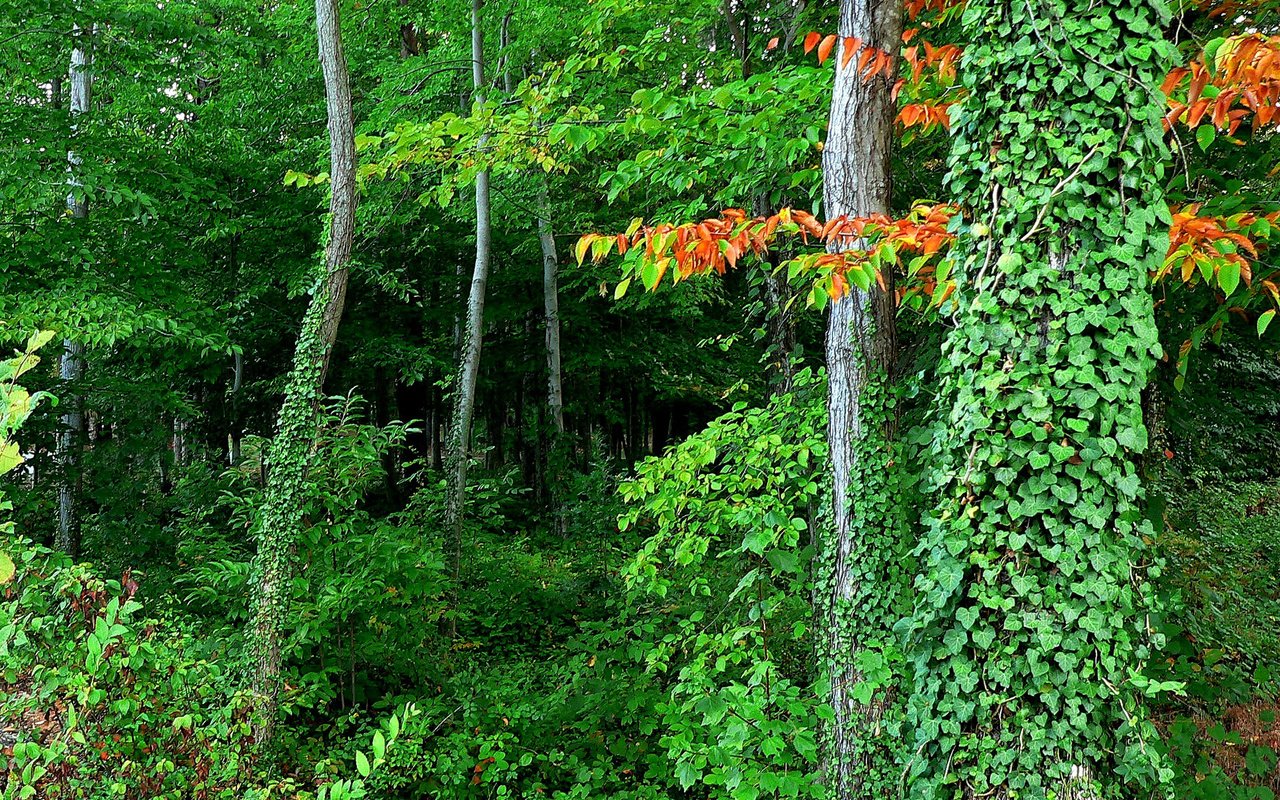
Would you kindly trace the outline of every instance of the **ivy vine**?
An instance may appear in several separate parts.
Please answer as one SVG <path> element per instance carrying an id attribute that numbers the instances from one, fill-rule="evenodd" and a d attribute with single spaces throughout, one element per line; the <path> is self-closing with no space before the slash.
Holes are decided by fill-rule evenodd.
<path id="1" fill-rule="evenodd" d="M 1175 687 L 1146 679 L 1141 670 L 1155 643 L 1152 580 L 1159 572 L 1147 551 L 1152 531 L 1144 516 L 1142 483 L 1133 460 L 1148 446 L 1139 397 L 1160 352 L 1147 278 L 1167 249 L 1169 221 L 1161 190 L 1166 158 L 1158 86 L 1173 50 L 1162 38 L 1171 15 L 1156 0 L 1024 1 L 971 0 L 962 17 L 970 45 L 962 71 L 968 94 L 954 126 L 948 193 L 966 203 L 966 225 L 951 258 L 957 281 L 955 323 L 944 346 L 939 414 L 926 490 L 938 500 L 915 554 L 920 560 L 915 611 L 904 623 L 916 676 L 908 727 L 917 735 L 906 773 L 912 797 L 1057 798 L 1132 797 L 1166 783 L 1169 778 L 1143 698 Z"/>

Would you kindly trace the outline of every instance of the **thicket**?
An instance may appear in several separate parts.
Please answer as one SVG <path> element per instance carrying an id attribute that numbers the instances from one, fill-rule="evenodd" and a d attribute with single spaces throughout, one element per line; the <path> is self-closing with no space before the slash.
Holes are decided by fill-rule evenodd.
<path id="1" fill-rule="evenodd" d="M 0 457 L 0 799 L 461 798 L 832 798 L 832 731 L 853 732 L 858 797 L 1272 800 L 1280 789 L 1280 386 L 1274 234 L 1280 51 L 1274 2 L 906 2 L 899 52 L 837 36 L 842 12 L 889 8 L 876 3 L 686 2 L 339 3 L 360 169 L 349 290 L 328 373 L 317 379 L 316 263 L 329 235 L 330 122 L 308 5 L 89 0 L 0 6 L 0 341 Z M 853 100 L 883 100 L 893 188 L 885 215 L 842 221 L 823 211 L 834 70 Z M 482 236 L 473 202 L 481 172 L 492 182 L 492 252 L 470 449 L 452 447 L 470 266 Z M 855 296 L 895 325 L 835 331 L 890 346 L 832 368 L 823 326 Z M 859 377 L 859 435 L 829 429 L 833 382 Z M 258 599 L 265 597 L 281 654 L 279 676 L 263 676 Z M 843 532 L 832 489 L 833 441 L 853 454 Z M 446 472 L 467 465 L 461 533 L 452 528 Z M 849 596 L 832 601 L 837 554 L 853 577 Z M 269 542 L 282 582 L 264 593 L 263 542 Z M 835 690 L 862 716 L 837 721 Z M 264 681 L 280 701 L 264 726 Z"/>

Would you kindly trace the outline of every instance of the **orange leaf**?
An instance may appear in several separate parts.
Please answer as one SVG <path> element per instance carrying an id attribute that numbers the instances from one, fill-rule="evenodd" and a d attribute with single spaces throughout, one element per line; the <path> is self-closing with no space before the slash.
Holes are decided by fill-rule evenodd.
<path id="1" fill-rule="evenodd" d="M 857 69 L 859 73 L 863 73 L 867 64 L 875 54 L 874 48 L 866 48 L 863 49 L 859 58 Z"/>
<path id="2" fill-rule="evenodd" d="M 818 48 L 818 58 L 819 64 L 823 64 L 830 55 L 837 40 L 836 35 L 830 34 L 824 38 Z"/>
<path id="3" fill-rule="evenodd" d="M 1169 72 L 1161 86 L 1161 92 L 1167 95 L 1177 86 L 1186 75 L 1190 73 L 1190 69 L 1184 67 L 1180 67 Z"/>
<path id="4" fill-rule="evenodd" d="M 772 50 L 778 47 L 780 42 L 779 37 L 775 37 L 771 38 L 767 44 L 765 49 L 768 51 Z"/>
<path id="5" fill-rule="evenodd" d="M 811 31 L 806 36 L 804 42 L 804 53 L 807 54 L 811 52 L 821 39 L 821 34 L 816 31 Z"/>
<path id="6" fill-rule="evenodd" d="M 841 69 L 846 68 L 856 52 L 862 47 L 862 39 L 855 37 L 845 37 L 843 44 L 843 50 L 841 62 Z"/>
<path id="7" fill-rule="evenodd" d="M 1185 122 L 1188 127 L 1192 129 L 1197 127 L 1209 108 L 1210 102 L 1208 99 L 1200 99 L 1192 105 L 1188 112 Z"/>

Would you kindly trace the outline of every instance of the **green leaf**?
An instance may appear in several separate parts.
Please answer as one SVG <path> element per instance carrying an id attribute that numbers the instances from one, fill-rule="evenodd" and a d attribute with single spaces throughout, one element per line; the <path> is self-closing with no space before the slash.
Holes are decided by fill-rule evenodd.
<path id="1" fill-rule="evenodd" d="M 386 741 L 381 731 L 375 731 L 373 738 L 372 745 L 373 751 L 376 759 L 382 759 L 385 755 Z"/>
<path id="2" fill-rule="evenodd" d="M 6 584 L 12 581 L 16 573 L 15 565 L 11 557 L 6 553 L 0 551 L 0 585 Z"/>
<path id="3" fill-rule="evenodd" d="M 355 757 L 356 765 L 358 773 L 363 777 L 368 777 L 371 771 L 369 761 L 363 752 L 357 750 Z"/>
<path id="4" fill-rule="evenodd" d="M 32 335 L 28 340 L 25 350 L 26 354 L 31 354 L 49 342 L 55 335 L 54 331 L 48 330 L 42 330 Z"/>
<path id="5" fill-rule="evenodd" d="M 0 442 L 0 476 L 12 470 L 25 461 L 20 453 L 19 445 L 15 442 Z"/>
<path id="6" fill-rule="evenodd" d="M 617 300 L 621 299 L 626 293 L 631 281 L 630 277 L 620 281 L 615 289 L 614 294 L 614 299 Z"/>
<path id="7" fill-rule="evenodd" d="M 1205 64 L 1209 71 L 1210 75 L 1214 75 L 1216 70 L 1216 57 L 1219 50 L 1226 41 L 1225 37 L 1219 37 L 1210 41 L 1204 48 Z"/>
<path id="8" fill-rule="evenodd" d="M 1257 332 L 1260 337 L 1264 334 L 1271 322 L 1275 317 L 1277 313 L 1275 309 L 1269 309 L 1258 316 L 1257 325 Z"/>
<path id="9" fill-rule="evenodd" d="M 1211 124 L 1205 124 L 1198 127 L 1195 135 L 1197 143 L 1202 151 L 1207 151 L 1216 138 L 1216 128 Z"/>
<path id="10" fill-rule="evenodd" d="M 1221 265 L 1218 272 L 1218 282 L 1224 293 L 1228 297 L 1235 291 L 1239 284 L 1240 280 L 1241 269 L 1239 264 L 1234 262 L 1229 262 Z"/>

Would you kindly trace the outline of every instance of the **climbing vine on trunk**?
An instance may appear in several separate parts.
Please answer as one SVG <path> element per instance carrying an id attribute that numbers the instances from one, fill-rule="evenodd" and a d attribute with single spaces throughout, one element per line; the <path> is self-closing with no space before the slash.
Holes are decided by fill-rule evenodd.
<path id="1" fill-rule="evenodd" d="M 255 616 L 251 632 L 256 670 L 252 678 L 255 694 L 261 699 L 255 735 L 260 744 L 271 740 L 279 706 L 282 634 L 289 609 L 293 570 L 293 552 L 302 529 L 307 478 L 315 442 L 317 416 L 323 395 L 323 387 L 345 302 L 350 254 L 353 245 L 357 199 L 355 176 L 356 164 L 353 111 L 348 69 L 342 46 L 337 2 L 333 0 L 316 0 L 316 18 L 320 60 L 324 71 L 331 154 L 331 192 L 323 270 L 305 314 L 269 457 L 268 483 L 259 518 L 255 522 L 258 550 L 255 562 Z"/>
<path id="2" fill-rule="evenodd" d="M 890 281 L 854 288 L 829 310 L 826 346 L 828 377 L 828 439 L 830 450 L 831 525 L 822 525 L 817 539 L 819 560 L 815 570 L 815 605 L 821 618 L 822 642 L 819 653 L 833 717 L 823 731 L 821 751 L 825 780 L 836 798 L 859 797 L 876 782 L 885 751 L 877 742 L 891 694 L 881 677 L 867 675 L 872 656 L 881 660 L 891 622 L 885 610 L 893 605 L 895 581 L 888 577 L 891 555 L 902 534 L 889 454 L 892 431 L 888 388 L 896 355 L 894 292 Z M 895 107 L 891 96 L 892 78 L 878 74 L 864 75 L 854 57 L 859 41 L 891 61 L 900 39 L 903 22 L 902 8 L 896 3 L 843 0 L 840 15 L 841 58 L 836 73 L 823 159 L 824 211 L 829 218 L 889 214 L 891 199 L 891 148 Z M 851 234 L 831 238 L 826 249 L 834 254 L 867 249 L 867 239 Z"/>
<path id="3" fill-rule="evenodd" d="M 1170 687 L 1147 680 L 1140 671 L 1152 648 L 1151 527 L 1144 517 L 1142 483 L 1134 462 L 1147 445 L 1140 396 L 1160 352 L 1148 279 L 1168 247 L 1169 218 L 1160 187 L 1166 158 L 1158 87 L 1172 51 L 1161 37 L 1170 16 L 1163 3 L 1150 0 L 1014 3 L 973 0 L 963 14 L 969 40 L 961 73 L 969 92 L 955 121 L 949 189 L 966 207 L 967 226 L 950 256 L 956 280 L 956 323 L 945 342 L 937 433 L 930 456 L 936 505 L 920 544 L 916 609 L 908 622 L 917 684 L 908 727 L 917 733 L 908 773 L 914 797 L 1055 798 L 1129 797 L 1167 780 L 1142 698 Z"/>

